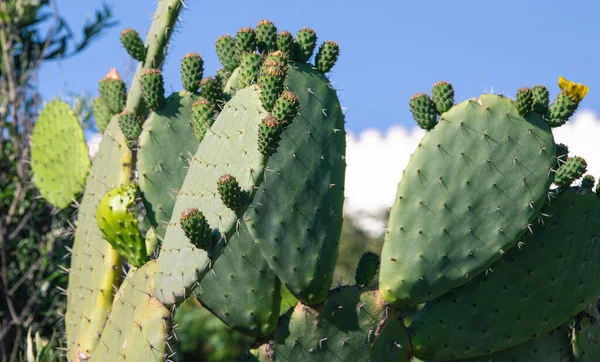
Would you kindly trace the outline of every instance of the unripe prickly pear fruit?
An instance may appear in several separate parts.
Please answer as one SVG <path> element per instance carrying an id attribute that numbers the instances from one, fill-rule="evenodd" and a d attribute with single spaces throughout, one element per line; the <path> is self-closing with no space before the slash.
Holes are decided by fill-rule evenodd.
<path id="1" fill-rule="evenodd" d="M 581 184 L 581 188 L 590 190 L 591 191 L 593 190 L 595 183 L 595 178 L 591 175 L 585 175 L 582 180 Z"/>
<path id="2" fill-rule="evenodd" d="M 229 35 L 223 35 L 217 39 L 216 44 L 216 52 L 220 62 L 224 66 L 227 71 L 232 72 L 239 64 L 240 58 L 236 50 L 236 43 L 234 39 Z"/>
<path id="3" fill-rule="evenodd" d="M 192 108 L 192 119 L 190 122 L 194 131 L 198 141 L 202 141 L 209 127 L 213 124 L 214 120 L 214 111 L 211 104 L 205 99 L 201 99 L 193 103 Z"/>
<path id="4" fill-rule="evenodd" d="M 181 216 L 180 223 L 185 234 L 192 244 L 201 249 L 206 250 L 210 249 L 213 242 L 212 231 L 207 221 L 202 212 L 195 208 L 192 208 L 184 211 Z"/>
<path id="5" fill-rule="evenodd" d="M 258 77 L 261 64 L 261 58 L 259 54 L 253 53 L 248 53 L 243 55 L 241 60 L 240 67 L 239 79 L 240 87 L 243 88 L 251 85 L 255 83 Z"/>
<path id="6" fill-rule="evenodd" d="M 203 77 L 203 68 L 204 62 L 202 58 L 199 54 L 195 53 L 188 53 L 183 57 L 181 64 L 181 76 L 182 84 L 184 89 L 190 92 L 195 92 L 199 89 L 201 81 Z"/>
<path id="7" fill-rule="evenodd" d="M 97 129 L 102 133 L 103 133 L 107 126 L 110 121 L 112 115 L 109 109 L 106 105 L 102 97 L 98 97 L 93 100 L 92 106 Z"/>
<path id="8" fill-rule="evenodd" d="M 100 82 L 100 95 L 108 108 L 113 115 L 122 112 L 126 103 L 126 87 L 125 83 L 121 78 L 117 70 L 112 67 L 109 72 Z"/>
<path id="9" fill-rule="evenodd" d="M 156 69 L 149 69 L 144 71 L 141 78 L 142 86 L 142 94 L 145 102 L 149 109 L 153 111 L 160 109 L 164 106 L 165 101 L 164 88 L 164 82 L 162 74 L 160 70 Z"/>
<path id="10" fill-rule="evenodd" d="M 272 110 L 276 102 L 284 87 L 285 73 L 284 71 L 277 67 L 272 66 L 264 67 L 264 65 L 260 72 L 259 81 L 258 83 L 261 89 L 260 96 L 263 107 L 268 111 Z"/>
<path id="11" fill-rule="evenodd" d="M 122 44 L 127 52 L 136 60 L 141 62 L 145 60 L 146 56 L 146 48 L 138 32 L 131 28 L 129 28 L 122 31 L 120 39 Z"/>
<path id="12" fill-rule="evenodd" d="M 588 92 L 588 87 L 582 84 L 577 84 L 562 77 L 559 77 L 559 86 L 562 90 L 561 92 L 547 110 L 547 121 L 551 127 L 558 127 L 567 122 L 577 109 L 580 103 Z"/>
<path id="13" fill-rule="evenodd" d="M 240 29 L 237 33 L 235 39 L 237 51 L 240 57 L 244 55 L 244 54 L 253 53 L 256 51 L 256 35 L 254 29 L 249 27 L 245 27 Z"/>
<path id="14" fill-rule="evenodd" d="M 376 253 L 370 252 L 365 252 L 361 257 L 358 263 L 355 275 L 355 280 L 358 286 L 362 286 L 367 285 L 371 282 L 377 273 L 379 268 L 380 262 L 380 258 Z"/>
<path id="15" fill-rule="evenodd" d="M 262 54 L 266 54 L 277 49 L 277 30 L 275 26 L 272 21 L 266 20 L 262 20 L 257 24 L 256 29 L 256 35 L 257 45 L 258 51 Z"/>
<path id="16" fill-rule="evenodd" d="M 293 55 L 294 47 L 294 41 L 293 37 L 291 33 L 287 31 L 283 31 L 278 34 L 277 39 L 277 49 L 283 53 L 287 57 L 285 58 L 291 59 Z"/>
<path id="17" fill-rule="evenodd" d="M 273 66 L 285 71 L 287 68 L 288 57 L 281 51 L 280 50 L 276 50 L 268 54 L 268 55 L 265 59 L 262 65 L 265 67 Z"/>
<path id="18" fill-rule="evenodd" d="M 217 79 L 211 77 L 207 77 L 202 80 L 200 84 L 201 90 L 200 92 L 201 96 L 209 102 L 214 110 L 217 110 L 219 107 L 219 102 L 223 100 L 223 93 L 221 85 Z"/>
<path id="19" fill-rule="evenodd" d="M 568 156 L 569 150 L 567 145 L 560 143 L 556 145 L 557 155 L 556 164 L 556 168 L 560 167 L 561 165 L 565 163 L 568 158 Z"/>
<path id="20" fill-rule="evenodd" d="M 454 90 L 452 85 L 448 82 L 444 81 L 441 81 L 434 84 L 432 91 L 432 100 L 439 115 L 451 109 L 454 104 Z"/>
<path id="21" fill-rule="evenodd" d="M 520 115 L 524 116 L 532 111 L 533 101 L 533 94 L 530 88 L 525 87 L 521 87 L 517 92 L 516 101 L 515 105 L 516 105 L 517 110 Z"/>
<path id="22" fill-rule="evenodd" d="M 126 139 L 126 142 L 129 148 L 132 149 L 137 145 L 138 138 L 142 130 L 142 126 L 135 114 L 128 110 L 126 110 L 119 114 L 118 118 L 118 122 L 122 132 Z"/>
<path id="23" fill-rule="evenodd" d="M 222 85 L 226 84 L 231 75 L 231 72 L 227 71 L 225 68 L 221 68 L 217 70 L 216 73 L 215 77 L 218 82 Z"/>
<path id="24" fill-rule="evenodd" d="M 301 62 L 307 62 L 312 55 L 316 47 L 317 39 L 316 33 L 312 29 L 308 28 L 303 28 L 298 32 L 294 41 L 294 55 L 295 59 Z"/>
<path id="25" fill-rule="evenodd" d="M 228 174 L 227 174 L 220 177 L 218 181 L 218 191 L 222 201 L 229 209 L 233 210 L 237 209 L 242 206 L 243 200 L 243 194 L 238 182 L 236 178 Z"/>
<path id="26" fill-rule="evenodd" d="M 567 160 L 563 165 L 559 167 L 555 174 L 555 178 L 554 181 L 556 185 L 563 187 L 569 187 L 572 183 L 578 179 L 586 172 L 587 168 L 587 163 L 583 158 L 579 157 L 572 157 Z"/>
<path id="27" fill-rule="evenodd" d="M 323 73 L 327 73 L 332 69 L 336 62 L 338 58 L 340 50 L 339 46 L 336 42 L 328 40 L 322 44 L 317 53 L 315 60 L 315 65 L 318 70 Z"/>
<path id="28" fill-rule="evenodd" d="M 262 154 L 266 156 L 270 156 L 275 153 L 279 144 L 281 132 L 282 131 L 281 122 L 276 118 L 268 114 L 261 122 L 259 127 L 258 144 L 258 149 Z"/>
<path id="29" fill-rule="evenodd" d="M 549 102 L 549 92 L 546 86 L 542 85 L 536 85 L 531 89 L 533 97 L 533 102 L 532 107 L 533 111 L 541 115 L 545 115 L 548 108 Z"/>
<path id="30" fill-rule="evenodd" d="M 272 115 L 277 119 L 282 122 L 282 129 L 287 128 L 297 114 L 300 106 L 299 99 L 296 94 L 290 91 L 284 91 L 279 97 L 272 111 Z"/>
<path id="31" fill-rule="evenodd" d="M 430 130 L 434 128 L 437 123 L 437 111 L 433 102 L 429 96 L 423 93 L 419 93 L 412 96 L 409 103 L 411 111 L 415 120 L 420 127 L 426 130 Z"/>

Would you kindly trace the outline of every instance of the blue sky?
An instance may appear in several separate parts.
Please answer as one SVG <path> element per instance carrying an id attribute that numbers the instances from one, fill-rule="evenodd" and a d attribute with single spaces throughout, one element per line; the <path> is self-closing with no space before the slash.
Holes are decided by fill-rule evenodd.
<path id="1" fill-rule="evenodd" d="M 500 91 L 512 97 L 519 87 L 546 83 L 554 96 L 558 91 L 557 80 L 559 75 L 590 86 L 590 92 L 580 107 L 600 110 L 600 27 L 597 23 L 600 6 L 598 1 L 555 1 L 545 0 L 463 1 L 339 0 L 305 0 L 297 2 L 266 0 L 239 0 L 217 1 L 186 0 L 187 10 L 180 15 L 183 21 L 175 35 L 164 73 L 167 89 L 180 89 L 179 60 L 188 52 L 199 52 L 205 60 L 205 75 L 212 75 L 220 66 L 214 51 L 214 41 L 224 33 L 234 34 L 240 27 L 253 26 L 261 19 L 273 20 L 279 29 L 294 32 L 305 26 L 313 27 L 321 41 L 332 39 L 341 45 L 341 57 L 329 76 L 339 90 L 342 105 L 348 108 L 347 127 L 351 132 L 359 132 L 369 128 L 386 129 L 397 124 L 410 126 L 414 124 L 408 106 L 408 98 L 415 92 L 430 92 L 432 83 L 445 79 L 453 83 L 459 100 L 477 96 L 485 90 Z M 135 65 L 119 44 L 119 35 L 122 28 L 133 27 L 145 37 L 156 2 L 149 0 L 109 0 L 119 24 L 85 52 L 74 58 L 45 65 L 40 73 L 39 84 L 45 101 L 60 95 L 87 92 L 95 96 L 98 82 L 112 66 L 116 68 L 129 80 Z M 77 30 L 102 2 L 97 0 L 57 0 L 60 11 L 69 20 L 73 30 Z"/>

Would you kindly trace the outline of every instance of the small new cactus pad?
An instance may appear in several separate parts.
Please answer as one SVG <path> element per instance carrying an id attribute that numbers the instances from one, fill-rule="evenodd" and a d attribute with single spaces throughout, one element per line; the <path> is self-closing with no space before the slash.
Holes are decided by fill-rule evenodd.
<path id="1" fill-rule="evenodd" d="M 223 35 L 217 39 L 216 44 L 216 50 L 218 58 L 221 63 L 227 71 L 232 72 L 238 67 L 240 60 L 240 56 L 236 50 L 236 42 L 231 36 L 227 35 Z"/>
<path id="2" fill-rule="evenodd" d="M 164 80 L 160 70 L 156 69 L 149 69 L 144 71 L 141 78 L 142 84 L 142 93 L 144 100 L 146 104 L 149 109 L 155 111 L 162 108 L 164 104 L 165 100 Z"/>
<path id="3" fill-rule="evenodd" d="M 570 158 L 561 166 L 556 171 L 554 179 L 554 183 L 559 186 L 566 187 L 570 186 L 572 183 L 582 177 L 587 170 L 587 162 L 583 158 L 579 157 Z"/>
<path id="4" fill-rule="evenodd" d="M 134 149 L 137 144 L 138 138 L 142 130 L 142 126 L 137 116 L 131 111 L 126 110 L 118 115 L 118 122 L 122 132 L 125 136 L 127 145 L 130 149 Z"/>
<path id="5" fill-rule="evenodd" d="M 113 114 L 109 109 L 104 101 L 101 97 L 96 97 L 93 101 L 92 105 L 96 126 L 100 133 L 104 133 L 104 131 L 108 125 Z"/>
<path id="6" fill-rule="evenodd" d="M 518 345 L 550 331 L 569 321 L 571 317 L 583 311 L 588 305 L 596 300 L 600 286 L 600 270 L 593 261 L 600 259 L 600 250 L 597 246 L 598 230 L 597 226 L 600 221 L 600 199 L 593 193 L 584 190 L 568 189 L 556 196 L 541 212 L 552 217 L 533 226 L 531 232 L 524 235 L 518 247 L 508 250 L 503 258 L 492 265 L 490 272 L 481 274 L 470 282 L 426 304 L 418 313 L 409 328 L 414 355 L 422 359 L 441 361 L 470 358 L 492 353 Z"/>
<path id="7" fill-rule="evenodd" d="M 214 121 L 215 112 L 211 104 L 205 99 L 201 99 L 193 103 L 192 108 L 192 113 L 191 124 L 195 134 L 198 141 L 201 142 L 205 135 L 207 131 L 213 123 Z"/>
<path id="8" fill-rule="evenodd" d="M 75 200 L 78 194 L 83 191 L 86 179 L 90 170 L 90 160 L 88 154 L 88 149 L 80 122 L 68 104 L 57 99 L 47 104 L 41 112 L 33 130 L 31 142 L 31 165 L 33 173 L 33 181 L 43 197 L 50 203 L 60 209 L 66 208 Z"/>
<path id="9" fill-rule="evenodd" d="M 317 53 L 315 60 L 315 65 L 318 70 L 324 73 L 328 72 L 332 69 L 336 62 L 339 56 L 340 49 L 338 44 L 334 41 L 328 40 L 322 44 Z"/>
<path id="10" fill-rule="evenodd" d="M 256 29 L 256 35 L 257 45 L 258 51 L 262 54 L 267 54 L 277 49 L 277 30 L 273 22 L 266 20 L 262 20 L 257 24 Z"/>
<path id="11" fill-rule="evenodd" d="M 126 85 L 115 68 L 111 68 L 109 72 L 100 82 L 100 95 L 113 115 L 122 112 L 125 107 L 126 99 Z"/>
<path id="12" fill-rule="evenodd" d="M 575 317 L 575 322 L 571 331 L 572 335 L 571 341 L 573 353 L 576 362 L 590 362 L 600 360 L 600 320 L 595 305 L 597 303 L 594 303 L 586 309 L 586 310 Z"/>
<path id="13" fill-rule="evenodd" d="M 358 286 L 362 286 L 370 284 L 379 270 L 380 260 L 379 256 L 375 253 L 371 252 L 365 252 L 360 258 L 356 269 L 355 278 L 356 283 Z"/>
<path id="14" fill-rule="evenodd" d="M 207 77 L 202 80 L 200 84 L 201 90 L 201 96 L 209 102 L 212 106 L 213 110 L 220 110 L 220 104 L 223 100 L 223 92 L 221 88 L 221 84 L 215 78 L 211 77 Z"/>
<path id="15" fill-rule="evenodd" d="M 422 303 L 448 292 L 473 278 L 502 256 L 502 252 L 514 246 L 532 219 L 536 217 L 545 199 L 552 180 L 550 170 L 556 163 L 556 149 L 550 129 L 537 113 L 531 113 L 525 118 L 519 115 L 512 100 L 495 95 L 484 94 L 477 100 L 471 99 L 456 105 L 443 115 L 437 126 L 423 137 L 417 149 L 412 155 L 399 184 L 394 204 L 392 208 L 381 256 L 380 285 L 381 293 L 388 302 L 399 307 Z"/>
<path id="16" fill-rule="evenodd" d="M 455 93 L 452 85 L 448 82 L 444 81 L 439 82 L 435 83 L 432 89 L 432 100 L 435 106 L 437 113 L 441 114 L 451 109 L 454 104 L 454 97 Z"/>
<path id="17" fill-rule="evenodd" d="M 405 328 L 397 318 L 397 313 L 386 306 L 377 291 L 361 291 L 355 287 L 344 287 L 331 290 L 325 303 L 312 307 L 298 303 L 294 309 L 280 318 L 279 328 L 274 333 L 272 339 L 259 348 L 257 357 L 259 361 L 281 361 L 297 362 L 304 361 L 319 362 L 342 361 L 388 361 L 409 362 L 411 351 L 410 343 Z"/>
<path id="18" fill-rule="evenodd" d="M 296 34 L 296 38 L 294 40 L 294 51 L 293 55 L 294 59 L 300 62 L 307 62 L 313 54 L 316 47 L 317 41 L 317 36 L 314 30 L 307 28 L 303 28 Z"/>
<path id="19" fill-rule="evenodd" d="M 204 62 L 202 58 L 199 54 L 195 53 L 188 53 L 183 57 L 181 64 L 181 78 L 182 84 L 184 89 L 190 92 L 196 92 L 200 87 L 200 83 L 203 78 Z"/>
<path id="20" fill-rule="evenodd" d="M 202 212 L 195 208 L 190 209 L 186 210 L 181 214 L 181 221 L 180 219 L 181 226 L 186 236 L 194 246 L 207 251 L 212 245 L 213 240 L 212 231 Z"/>
<path id="21" fill-rule="evenodd" d="M 137 184 L 131 182 L 124 185 L 109 190 L 100 202 L 97 209 L 96 216 L 99 228 L 103 236 L 113 247 L 119 254 L 127 259 L 129 263 L 137 267 L 142 266 L 148 258 L 144 239 L 138 228 L 138 222 L 136 216 L 131 210 L 135 200 L 138 189 Z"/>
<path id="22" fill-rule="evenodd" d="M 542 85 L 536 85 L 531 89 L 533 97 L 533 102 L 532 107 L 533 111 L 541 115 L 545 115 L 550 101 L 550 97 L 549 92 L 546 86 Z"/>
<path id="23" fill-rule="evenodd" d="M 293 37 L 291 33 L 287 31 L 283 31 L 278 34 L 277 39 L 277 49 L 283 53 L 287 59 L 291 59 L 293 55 L 294 51 L 294 41 Z"/>
<path id="24" fill-rule="evenodd" d="M 108 190 L 127 181 L 131 174 L 131 165 L 132 155 L 119 128 L 115 117 L 105 131 L 86 183 L 85 191 L 78 210 L 77 227 L 73 244 L 67 294 L 67 310 L 65 314 L 66 333 L 67 337 L 68 359 L 76 361 L 85 360 L 89 357 L 97 345 L 113 300 L 113 291 L 120 285 L 122 258 L 103 237 L 95 217 L 97 205 Z"/>
<path id="25" fill-rule="evenodd" d="M 585 175 L 582 180 L 581 183 L 581 188 L 591 190 L 589 191 L 593 191 L 595 183 L 595 178 L 591 175 Z"/>
<path id="26" fill-rule="evenodd" d="M 258 77 L 261 64 L 261 58 L 259 54 L 253 53 L 247 53 L 242 56 L 240 65 L 239 82 L 239 87 L 243 88 L 255 83 Z"/>
<path id="27" fill-rule="evenodd" d="M 531 89 L 526 87 L 521 87 L 517 92 L 516 100 L 515 104 L 518 111 L 520 115 L 525 116 L 532 111 L 533 103 L 533 94 Z"/>
<path id="28" fill-rule="evenodd" d="M 300 107 L 300 102 L 298 98 L 295 93 L 285 90 L 278 98 L 272 111 L 272 115 L 283 123 L 284 128 L 289 126 L 290 124 L 297 115 Z"/>
<path id="29" fill-rule="evenodd" d="M 168 344 L 171 332 L 171 316 L 169 310 L 162 305 L 153 295 L 155 272 L 156 266 L 154 261 L 150 261 L 138 270 L 131 270 L 116 293 L 112 309 L 96 350 L 88 361 L 150 361 L 162 362 L 167 360 L 172 351 Z"/>
<path id="30" fill-rule="evenodd" d="M 434 103 L 431 98 L 427 95 L 423 93 L 419 93 L 412 96 L 409 103 L 410 107 L 413 117 L 417 123 L 422 129 L 429 130 L 433 129 L 437 123 L 437 111 Z"/>
<path id="31" fill-rule="evenodd" d="M 275 153 L 279 145 L 280 137 L 282 130 L 282 123 L 273 116 L 267 115 L 261 122 L 259 128 L 258 144 L 258 148 L 261 153 L 266 156 L 270 156 Z"/>
<path id="32" fill-rule="evenodd" d="M 241 58 L 244 54 L 253 53 L 256 51 L 256 35 L 254 29 L 248 27 L 244 27 L 237 32 L 235 40 L 236 44 L 236 50 Z"/>
<path id="33" fill-rule="evenodd" d="M 233 210 L 237 209 L 242 206 L 244 199 L 244 195 L 240 187 L 239 183 L 235 177 L 229 174 L 225 174 L 218 179 L 218 192 L 223 203 L 226 206 L 230 209 Z"/>
<path id="34" fill-rule="evenodd" d="M 172 217 L 176 194 L 180 189 L 189 166 L 189 158 L 197 151 L 199 143 L 189 122 L 192 116 L 191 109 L 197 98 L 194 94 L 186 91 L 171 94 L 166 100 L 163 108 L 151 114 L 144 123 L 142 132 L 139 138 L 137 164 L 139 185 L 148 219 L 155 228 L 158 236 L 162 238 L 166 229 L 166 225 Z"/>
<path id="35" fill-rule="evenodd" d="M 144 61 L 146 57 L 146 48 L 140 36 L 137 31 L 131 28 L 128 28 L 122 31 L 120 39 L 122 44 L 129 55 L 136 60 L 140 62 Z"/>

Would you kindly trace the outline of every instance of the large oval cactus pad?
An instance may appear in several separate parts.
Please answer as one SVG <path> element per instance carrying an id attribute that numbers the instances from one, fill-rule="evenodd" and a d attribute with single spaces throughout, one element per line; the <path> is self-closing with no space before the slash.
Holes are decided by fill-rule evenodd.
<path id="1" fill-rule="evenodd" d="M 398 186 L 396 200 L 391 212 L 382 253 L 380 289 L 386 301 L 396 306 L 413 305 L 428 301 L 467 282 L 486 269 L 506 251 L 516 244 L 520 235 L 527 229 L 527 225 L 538 215 L 552 180 L 550 170 L 555 164 L 556 147 L 549 127 L 537 113 L 531 113 L 525 118 L 519 115 L 511 99 L 487 94 L 476 100 L 468 100 L 455 106 L 443 115 L 434 129 L 426 134 L 413 154 Z"/>
<path id="2" fill-rule="evenodd" d="M 265 178 L 244 218 L 264 257 L 280 279 L 297 298 L 309 305 L 322 302 L 326 297 L 332 281 L 334 267 L 337 259 L 342 220 L 342 209 L 344 198 L 345 160 L 345 142 L 344 119 L 336 93 L 325 76 L 308 65 L 296 63 L 287 70 L 286 86 L 300 98 L 300 112 L 283 134 L 277 152 L 269 158 L 265 171 Z"/>
<path id="3" fill-rule="evenodd" d="M 414 319 L 409 329 L 415 355 L 419 358 L 438 361 L 470 358 L 492 353 L 514 346 L 555 329 L 586 308 L 600 293 L 600 269 L 595 261 L 600 259 L 600 249 L 598 245 L 598 225 L 600 221 L 600 197 L 590 192 L 579 194 L 577 189 L 569 189 L 552 200 L 552 204 L 541 211 L 552 216 L 542 224 L 536 224 L 532 229 L 534 235 L 528 234 L 523 237 L 521 247 L 511 248 L 503 258 L 492 265 L 489 274 L 482 273 L 469 283 L 427 303 Z"/>

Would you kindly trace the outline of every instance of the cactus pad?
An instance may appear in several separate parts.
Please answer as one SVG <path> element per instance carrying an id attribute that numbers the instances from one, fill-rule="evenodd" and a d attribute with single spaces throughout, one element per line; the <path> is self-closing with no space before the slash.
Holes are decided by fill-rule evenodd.
<path id="1" fill-rule="evenodd" d="M 376 253 L 370 252 L 365 252 L 360 258 L 357 267 L 355 275 L 355 280 L 357 285 L 360 286 L 368 285 L 373 279 L 377 273 L 379 268 L 380 262 L 380 258 Z"/>
<path id="2" fill-rule="evenodd" d="M 62 209 L 70 205 L 76 197 L 84 188 L 85 182 L 90 170 L 90 160 L 88 154 L 88 149 L 81 126 L 76 116 L 67 103 L 58 100 L 54 100 L 45 106 L 40 115 L 33 130 L 31 142 L 31 163 L 34 183 L 44 198 L 57 208 Z"/>
<path id="3" fill-rule="evenodd" d="M 398 186 L 396 201 L 392 209 L 382 252 L 382 262 L 380 274 L 380 290 L 385 299 L 395 306 L 419 304 L 447 292 L 471 279 L 484 270 L 515 244 L 532 219 L 536 217 L 544 201 L 551 182 L 550 170 L 556 163 L 556 150 L 550 129 L 537 113 L 530 113 L 526 119 L 520 116 L 511 100 L 494 95 L 482 95 L 479 100 L 470 100 L 460 103 L 444 114 L 437 126 L 424 136 L 410 161 Z"/>
<path id="4" fill-rule="evenodd" d="M 600 358 L 600 321 L 596 305 L 597 302 L 590 306 L 583 312 L 575 318 L 576 322 L 573 327 L 571 341 L 573 348 L 573 354 L 577 362 L 587 362 L 598 361 Z"/>

